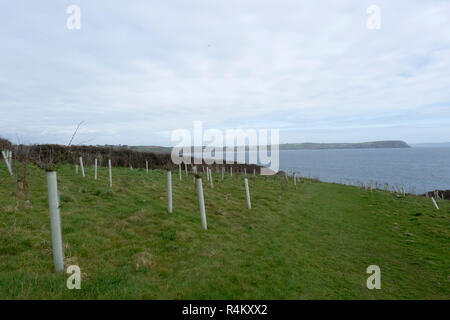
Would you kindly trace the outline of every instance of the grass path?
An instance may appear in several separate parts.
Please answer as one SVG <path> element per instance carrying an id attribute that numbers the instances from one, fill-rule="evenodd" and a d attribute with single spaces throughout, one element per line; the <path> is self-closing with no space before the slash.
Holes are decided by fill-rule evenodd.
<path id="1" fill-rule="evenodd" d="M 429 199 L 413 196 L 400 197 L 386 192 L 369 192 L 354 187 L 303 180 L 295 188 L 291 178 L 288 183 L 283 177 L 249 177 L 252 209 L 247 211 L 243 177 L 236 175 L 221 180 L 221 174 L 216 174 L 213 189 L 204 181 L 208 231 L 202 230 L 195 187 L 191 175 L 179 182 L 177 170 L 173 174 L 173 214 L 167 214 L 166 207 L 165 172 L 120 168 L 113 169 L 113 189 L 108 188 L 107 168 L 99 168 L 99 180 L 93 181 L 93 168 L 86 167 L 86 179 L 76 175 L 72 166 L 63 165 L 58 172 L 64 247 L 67 265 L 78 264 L 82 271 L 82 290 L 68 290 L 65 285 L 68 274 L 53 274 L 45 176 L 45 172 L 34 167 L 29 168 L 30 203 L 25 203 L 17 193 L 13 178 L 6 178 L 0 185 L 0 299 L 299 299 L 450 299 L 450 206 L 448 201 L 438 202 L 442 210 L 436 211 Z M 366 289 L 366 268 L 372 264 L 380 265 L 382 290 Z M 3 162 L 0 166 L 0 180 L 8 176 Z"/>

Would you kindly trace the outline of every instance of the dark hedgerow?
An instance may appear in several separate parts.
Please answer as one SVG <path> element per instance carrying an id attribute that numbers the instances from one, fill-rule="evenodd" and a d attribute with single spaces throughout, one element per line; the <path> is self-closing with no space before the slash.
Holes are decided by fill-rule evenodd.
<path id="1" fill-rule="evenodd" d="M 83 146 L 68 146 L 53 144 L 44 144 L 40 145 L 20 146 L 23 148 L 29 148 L 27 154 L 31 162 L 46 170 L 55 170 L 60 163 L 79 164 L 79 157 L 83 157 L 83 163 L 86 165 L 93 165 L 96 157 L 100 165 L 107 166 L 107 160 L 111 158 L 112 166 L 140 168 L 146 168 L 146 161 L 148 161 L 150 168 L 171 170 L 177 167 L 172 161 L 170 153 L 154 154 L 156 153 L 136 151 L 121 147 Z M 243 173 L 245 168 L 248 175 L 252 175 L 254 168 L 259 175 L 260 170 L 260 166 L 252 164 L 245 164 L 236 163 L 232 164 L 226 164 L 226 168 L 233 167 L 233 172 L 238 173 Z M 201 164 L 197 164 L 196 167 L 207 166 L 214 172 L 220 172 L 224 165 L 220 164 L 206 164 L 203 160 Z M 192 158 L 190 163 L 194 163 Z"/>
<path id="2" fill-rule="evenodd" d="M 11 150 L 12 148 L 12 143 L 8 140 L 0 137 L 0 154 L 1 156 L 1 151 L 4 150 Z"/>

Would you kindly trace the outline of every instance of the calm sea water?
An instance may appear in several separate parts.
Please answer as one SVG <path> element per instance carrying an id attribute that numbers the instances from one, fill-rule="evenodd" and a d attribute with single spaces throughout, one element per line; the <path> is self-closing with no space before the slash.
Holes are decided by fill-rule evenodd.
<path id="1" fill-rule="evenodd" d="M 328 182 L 345 183 L 349 180 L 353 184 L 377 182 L 381 184 L 387 183 L 391 186 L 404 186 L 410 192 L 422 193 L 426 190 L 430 191 L 436 189 L 450 189 L 450 148 L 438 147 L 424 148 L 386 149 L 344 149 L 334 150 L 330 149 L 324 150 L 288 150 L 280 151 L 280 169 L 289 173 L 297 172 L 302 176 L 316 178 Z"/>
<path id="2" fill-rule="evenodd" d="M 291 174 L 296 173 L 304 177 L 317 178 L 321 181 L 355 185 L 377 183 L 383 187 L 386 182 L 391 186 L 405 187 L 406 191 L 410 193 L 422 193 L 438 189 L 450 190 L 450 147 L 416 147 L 414 148 L 384 149 L 336 149 L 314 150 L 280 150 L 280 169 Z M 249 153 L 245 152 L 245 161 L 239 162 L 254 163 L 249 158 Z M 229 153 L 231 159 L 237 160 L 237 153 Z"/>

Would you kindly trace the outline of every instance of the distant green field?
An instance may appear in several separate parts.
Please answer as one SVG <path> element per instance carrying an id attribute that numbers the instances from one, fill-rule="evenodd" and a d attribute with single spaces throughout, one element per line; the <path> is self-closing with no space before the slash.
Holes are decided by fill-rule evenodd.
<path id="1" fill-rule="evenodd" d="M 214 189 L 204 182 L 208 231 L 201 228 L 196 192 L 191 175 L 179 181 L 177 171 L 173 173 L 174 203 L 173 215 L 166 212 L 165 172 L 118 168 L 113 169 L 113 189 L 108 188 L 107 168 L 100 168 L 98 181 L 93 180 L 93 167 L 86 168 L 86 178 L 76 175 L 72 166 L 64 165 L 57 171 L 61 203 L 62 228 L 66 265 L 78 265 L 82 272 L 81 290 L 67 290 L 66 285 L 67 274 L 54 274 L 46 190 L 45 172 L 35 167 L 29 168 L 30 203 L 25 203 L 2 162 L 0 168 L 0 299 L 450 299 L 450 205 L 448 201 L 439 201 L 441 209 L 437 212 L 430 199 L 416 196 L 401 197 L 390 193 L 365 191 L 355 187 L 304 180 L 295 188 L 292 181 L 279 176 L 249 178 L 253 209 L 246 209 L 243 176 L 227 176 L 223 182 L 219 174 L 214 175 Z M 381 268 L 381 290 L 368 290 L 366 286 L 366 268 L 373 263 Z"/>
<path id="2" fill-rule="evenodd" d="M 171 147 L 152 146 L 131 146 L 130 149 L 134 151 L 148 152 L 152 152 L 156 154 L 165 153 L 171 153 L 172 149 Z"/>

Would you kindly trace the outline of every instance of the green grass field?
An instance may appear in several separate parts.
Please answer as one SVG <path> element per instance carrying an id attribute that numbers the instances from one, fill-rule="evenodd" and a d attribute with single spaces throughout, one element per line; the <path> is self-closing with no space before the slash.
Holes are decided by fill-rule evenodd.
<path id="1" fill-rule="evenodd" d="M 76 175 L 72 166 L 64 165 L 58 170 L 62 226 L 66 266 L 77 264 L 82 270 L 81 290 L 67 290 L 66 284 L 68 273 L 54 274 L 53 267 L 45 172 L 35 167 L 29 167 L 30 202 L 25 202 L 17 191 L 13 178 L 9 178 L 3 160 L 0 167 L 0 299 L 450 299 L 450 205 L 448 201 L 439 201 L 441 210 L 436 210 L 430 199 L 416 196 L 401 197 L 391 193 L 365 191 L 355 187 L 304 180 L 295 188 L 291 179 L 287 182 L 283 176 L 249 178 L 253 209 L 246 209 L 243 176 L 227 176 L 223 182 L 220 174 L 214 175 L 215 184 L 213 189 L 204 181 L 208 231 L 202 230 L 196 192 L 191 175 L 179 182 L 177 170 L 173 174 L 173 214 L 167 214 L 166 206 L 165 172 L 118 168 L 113 169 L 114 188 L 109 188 L 106 168 L 99 168 L 99 180 L 93 181 L 93 167 L 86 168 L 86 178 Z M 366 268 L 373 263 L 381 268 L 381 290 L 368 290 Z"/>

